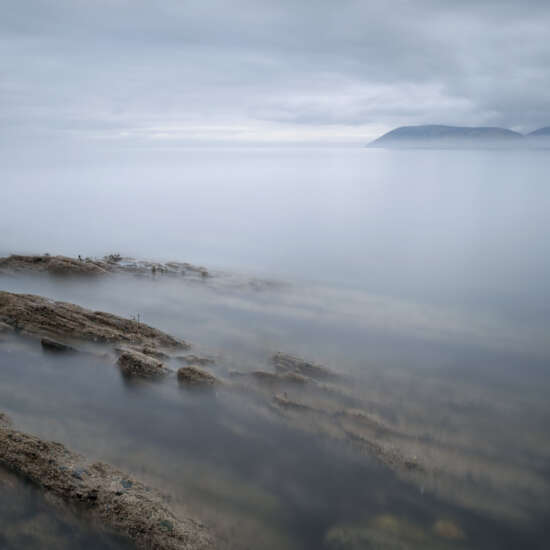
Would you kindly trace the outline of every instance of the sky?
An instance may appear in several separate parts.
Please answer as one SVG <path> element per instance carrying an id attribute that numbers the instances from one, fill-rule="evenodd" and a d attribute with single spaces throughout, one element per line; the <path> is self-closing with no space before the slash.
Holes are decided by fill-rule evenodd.
<path id="1" fill-rule="evenodd" d="M 362 144 L 399 125 L 434 124 L 506 126 L 525 133 L 550 123 L 550 0 L 361 0 L 16 0 L 3 0 L 0 21 L 0 143 L 41 142 L 80 142 L 158 144 L 248 144 L 281 143 Z"/>

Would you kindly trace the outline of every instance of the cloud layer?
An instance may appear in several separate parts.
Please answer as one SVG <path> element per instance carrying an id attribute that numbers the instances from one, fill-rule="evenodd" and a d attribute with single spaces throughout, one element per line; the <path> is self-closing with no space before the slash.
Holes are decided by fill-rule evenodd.
<path id="1" fill-rule="evenodd" d="M 525 131 L 550 124 L 550 40 L 550 4 L 546 1 L 417 0 L 413 1 L 245 0 L 164 0 L 160 2 L 137 0 L 22 0 L 5 7 L 0 22 L 0 129 L 3 142 L 31 139 L 156 140 L 160 142 L 363 142 L 397 125 L 431 123 L 475 125 L 501 125 Z"/>

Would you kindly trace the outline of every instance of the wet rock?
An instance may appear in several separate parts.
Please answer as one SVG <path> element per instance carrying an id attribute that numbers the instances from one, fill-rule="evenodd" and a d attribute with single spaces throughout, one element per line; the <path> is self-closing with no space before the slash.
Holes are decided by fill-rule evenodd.
<path id="1" fill-rule="evenodd" d="M 0 322 L 6 323 L 16 330 L 48 337 L 61 337 L 107 343 L 121 342 L 158 347 L 188 349 L 190 345 L 143 323 L 104 312 L 90 310 L 70 303 L 53 301 L 40 296 L 25 294 L 17 294 L 0 291 Z"/>
<path id="2" fill-rule="evenodd" d="M 291 355 L 278 352 L 272 357 L 272 361 L 277 371 L 284 373 L 294 373 L 315 379 L 315 380 L 330 379 L 337 377 L 336 373 L 327 368 Z"/>
<path id="3" fill-rule="evenodd" d="M 41 339 L 41 344 L 44 349 L 48 351 L 55 352 L 75 352 L 76 350 L 72 347 L 49 338 L 45 337 Z"/>
<path id="4" fill-rule="evenodd" d="M 204 366 L 216 363 L 212 358 L 201 357 L 193 354 L 186 354 L 188 355 L 178 356 L 174 358 L 183 363 L 190 365 L 195 365 Z"/>
<path id="5" fill-rule="evenodd" d="M 122 353 L 118 359 L 117 363 L 123 375 L 128 378 L 144 378 L 149 379 L 158 378 L 168 374 L 169 370 L 159 360 L 136 351 L 129 350 Z"/>
<path id="6" fill-rule="evenodd" d="M 21 475 L 41 487 L 47 492 L 68 502 L 80 505 L 79 510 L 135 542 L 137 548 L 151 550 L 209 550 L 217 547 L 214 538 L 203 524 L 189 517 L 177 517 L 158 494 L 132 477 L 104 463 L 91 463 L 81 456 L 70 451 L 61 444 L 43 440 L 16 430 L 0 420 L 0 464 L 12 471 Z"/>
<path id="7" fill-rule="evenodd" d="M 183 384 L 190 386 L 195 386 L 210 387 L 221 382 L 216 377 L 204 370 L 196 366 L 191 365 L 189 366 L 178 369 L 177 374 L 178 381 Z"/>

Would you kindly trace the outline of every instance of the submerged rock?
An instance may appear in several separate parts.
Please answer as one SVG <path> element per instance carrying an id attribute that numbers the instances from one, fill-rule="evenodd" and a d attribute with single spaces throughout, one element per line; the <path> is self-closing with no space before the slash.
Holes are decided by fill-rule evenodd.
<path id="1" fill-rule="evenodd" d="M 48 351 L 57 352 L 75 352 L 76 350 L 72 347 L 54 340 L 46 337 L 41 339 L 41 344 L 44 349 Z"/>
<path id="2" fill-rule="evenodd" d="M 18 294 L 0 291 L 0 321 L 7 324 L 16 330 L 47 337 L 54 336 L 98 342 L 123 342 L 141 345 L 189 349 L 188 344 L 152 327 L 140 322 L 104 312 L 90 310 L 70 303 L 53 301 L 43 297 L 27 294 Z"/>
<path id="3" fill-rule="evenodd" d="M 216 377 L 204 370 L 196 366 L 191 365 L 189 366 L 180 368 L 177 372 L 178 382 L 191 386 L 198 386 L 209 387 L 221 383 Z"/>
<path id="4" fill-rule="evenodd" d="M 205 357 L 201 357 L 193 354 L 187 354 L 189 355 L 178 356 L 174 358 L 183 363 L 190 365 L 197 365 L 204 366 L 216 363 L 213 359 Z"/>
<path id="5" fill-rule="evenodd" d="M 160 360 L 154 358 L 139 352 L 131 350 L 127 350 L 122 353 L 118 359 L 117 363 L 123 375 L 128 378 L 147 378 L 149 379 L 161 377 L 169 373 L 169 369 L 166 368 Z"/>
<path id="6" fill-rule="evenodd" d="M 151 550 L 209 550 L 217 547 L 214 538 L 203 524 L 189 517 L 177 517 L 158 494 L 129 475 L 101 462 L 92 463 L 58 443 L 43 440 L 13 429 L 0 412 L 0 464 L 26 478 L 50 493 L 69 503 L 78 503 L 82 511 L 135 542 L 137 548 Z"/>
<path id="7" fill-rule="evenodd" d="M 294 373 L 318 380 L 335 378 L 338 376 L 329 369 L 325 367 L 288 354 L 278 352 L 272 356 L 272 361 L 277 371 L 284 373 Z"/>

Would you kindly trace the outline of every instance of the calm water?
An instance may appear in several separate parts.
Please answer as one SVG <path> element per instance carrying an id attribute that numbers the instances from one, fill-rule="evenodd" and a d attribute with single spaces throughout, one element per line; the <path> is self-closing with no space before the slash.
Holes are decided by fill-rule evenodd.
<path id="1" fill-rule="evenodd" d="M 422 441 L 432 441 L 429 457 L 447 473 L 424 484 L 407 483 L 369 461 L 359 460 L 345 445 L 320 440 L 262 420 L 237 399 L 187 395 L 170 383 L 141 387 L 126 386 L 112 366 L 81 358 L 70 362 L 45 356 L 35 344 L 8 340 L 0 348 L 0 409 L 11 414 L 18 426 L 129 469 L 169 490 L 226 533 L 238 530 L 244 541 L 255 541 L 262 532 L 263 548 L 321 548 L 334 526 L 361 524 L 386 515 L 407 519 L 428 533 L 436 520 L 451 517 L 468 532 L 467 548 L 544 548 L 550 498 L 549 390 L 550 258 L 545 252 L 545 235 L 550 234 L 550 157 L 543 151 L 502 152 L 343 150 L 213 150 L 34 153 L 3 159 L 2 201 L 0 205 L 0 252 L 41 252 L 98 255 L 116 251 L 145 258 L 191 261 L 219 270 L 218 277 L 200 284 L 167 278 L 111 277 L 93 282 L 45 277 L 0 277 L 0 289 L 40 294 L 144 320 L 192 342 L 194 349 L 216 355 L 221 377 L 231 369 L 269 368 L 269 354 L 281 350 L 317 360 L 353 377 L 366 401 L 406 432 L 420 430 Z M 251 277 L 271 279 L 271 285 L 249 285 Z"/>

